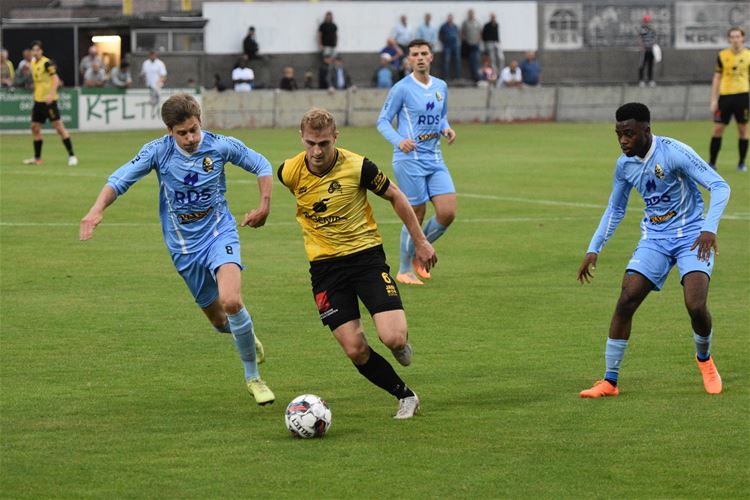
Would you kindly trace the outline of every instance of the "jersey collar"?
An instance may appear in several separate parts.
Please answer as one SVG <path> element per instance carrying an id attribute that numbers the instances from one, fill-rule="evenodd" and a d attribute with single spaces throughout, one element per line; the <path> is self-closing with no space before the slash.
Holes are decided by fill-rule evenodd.
<path id="1" fill-rule="evenodd" d="M 637 156 L 635 158 L 639 161 L 643 163 L 644 163 L 648 162 L 653 155 L 655 150 L 657 136 L 656 136 L 652 134 L 652 143 L 646 155 L 642 158 L 641 158 Z"/>
<path id="2" fill-rule="evenodd" d="M 175 146 L 176 148 L 183 156 L 188 157 L 193 156 L 191 155 L 197 154 L 201 147 L 204 139 L 204 134 L 202 128 L 201 130 L 201 138 L 197 147 L 194 153 L 189 153 L 184 150 L 178 145 L 176 141 L 175 142 Z"/>
<path id="3" fill-rule="evenodd" d="M 428 75 L 429 78 L 427 84 L 425 84 L 421 82 L 415 77 L 413 71 L 410 75 L 410 76 L 415 83 L 421 87 L 427 90 L 431 87 L 432 82 L 432 78 L 431 75 Z"/>

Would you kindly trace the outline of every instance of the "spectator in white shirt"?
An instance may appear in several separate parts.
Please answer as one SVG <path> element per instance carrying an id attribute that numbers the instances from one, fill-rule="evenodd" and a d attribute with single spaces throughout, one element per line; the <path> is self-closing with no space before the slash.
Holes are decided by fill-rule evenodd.
<path id="1" fill-rule="evenodd" d="M 433 26 L 430 25 L 431 19 L 431 14 L 426 13 L 424 17 L 424 24 L 420 25 L 417 29 L 415 35 L 415 39 L 421 39 L 427 41 L 431 46 L 433 54 L 437 50 L 438 34 L 437 29 Z"/>
<path id="2" fill-rule="evenodd" d="M 500 77 L 500 82 L 503 87 L 520 87 L 523 85 L 522 72 L 518 66 L 518 62 L 516 60 L 512 60 L 509 66 L 506 66 L 502 71 Z"/>
<path id="3" fill-rule="evenodd" d="M 407 47 L 409 43 L 412 39 L 412 35 L 410 27 L 408 25 L 407 17 L 401 14 L 399 22 L 393 29 L 391 34 L 391 38 L 394 38 L 398 44 L 401 48 L 404 54 L 408 53 Z"/>
<path id="4" fill-rule="evenodd" d="M 232 79 L 234 86 L 234 92 L 251 92 L 254 79 L 254 71 L 246 65 L 249 63 L 247 57 L 243 55 L 240 59 L 237 67 L 232 72 Z"/>
<path id="5" fill-rule="evenodd" d="M 145 82 L 146 86 L 150 89 L 151 99 L 151 103 L 155 106 L 159 103 L 160 91 L 166 81 L 167 75 L 166 65 L 158 58 L 156 52 L 151 50 L 147 59 L 143 62 L 141 70 L 141 75 Z"/>

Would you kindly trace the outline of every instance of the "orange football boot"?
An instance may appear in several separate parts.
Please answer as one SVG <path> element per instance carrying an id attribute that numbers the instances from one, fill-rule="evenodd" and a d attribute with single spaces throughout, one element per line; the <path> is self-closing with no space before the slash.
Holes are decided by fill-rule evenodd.
<path id="1" fill-rule="evenodd" d="M 585 398 L 597 398 L 609 396 L 619 396 L 619 391 L 618 387 L 613 385 L 608 380 L 598 380 L 591 389 L 584 390 L 579 393 L 580 397 Z"/>
<path id="2" fill-rule="evenodd" d="M 714 363 L 713 357 L 711 355 L 708 360 L 704 362 L 699 361 L 696 356 L 696 361 L 700 369 L 702 375 L 705 391 L 710 394 L 718 394 L 722 392 L 722 381 L 719 373 Z"/>
<path id="3" fill-rule="evenodd" d="M 419 278 L 426 279 L 431 279 L 431 273 L 421 266 L 416 259 L 413 259 L 412 263 L 416 274 Z"/>

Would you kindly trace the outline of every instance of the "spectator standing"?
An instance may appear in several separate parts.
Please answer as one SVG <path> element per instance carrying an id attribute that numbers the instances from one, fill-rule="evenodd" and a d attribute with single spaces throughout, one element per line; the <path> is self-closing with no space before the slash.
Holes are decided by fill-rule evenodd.
<path id="1" fill-rule="evenodd" d="M 482 25 L 476 20 L 474 10 L 469 8 L 466 18 L 462 24 L 461 31 L 461 41 L 466 44 L 468 60 L 470 68 L 471 77 L 475 82 L 479 80 L 480 54 L 480 46 L 482 34 Z"/>
<path id="2" fill-rule="evenodd" d="M 247 56 L 248 60 L 253 60 L 258 58 L 259 46 L 255 38 L 255 28 L 251 25 L 246 36 L 243 40 L 243 53 Z"/>
<path id="3" fill-rule="evenodd" d="M 337 26 L 333 21 L 333 17 L 332 12 L 329 11 L 325 14 L 323 23 L 320 24 L 317 35 L 318 46 L 323 57 L 336 55 L 337 40 Z"/>
<path id="4" fill-rule="evenodd" d="M 130 71 L 130 65 L 126 60 L 122 60 L 119 66 L 115 66 L 110 72 L 108 84 L 112 87 L 122 89 L 131 88 L 133 80 Z"/>
<path id="5" fill-rule="evenodd" d="M 141 70 L 141 75 L 150 91 L 151 103 L 153 106 L 157 106 L 159 102 L 161 89 L 166 81 L 167 75 L 166 65 L 157 57 L 156 51 L 150 51 L 147 59 L 143 62 Z"/>
<path id="6" fill-rule="evenodd" d="M 656 33 L 651 24 L 651 15 L 644 15 L 642 24 L 639 30 L 639 41 L 641 56 L 639 68 L 639 86 L 643 87 L 647 84 L 644 79 L 644 73 L 647 73 L 649 84 L 651 86 L 655 86 L 655 82 L 653 79 L 653 73 L 654 55 L 653 51 L 656 40 Z"/>
<path id="7" fill-rule="evenodd" d="M 376 71 L 374 77 L 374 83 L 377 88 L 391 88 L 398 78 L 395 70 L 391 65 L 391 56 L 387 53 L 384 52 L 380 54 L 380 66 Z"/>
<path id="8" fill-rule="evenodd" d="M 86 71 L 84 75 L 84 86 L 89 88 L 102 87 L 106 84 L 107 78 L 105 70 L 97 60 L 94 60 L 91 65 Z"/>
<path id="9" fill-rule="evenodd" d="M 294 68 L 288 66 L 283 69 L 282 74 L 282 78 L 278 87 L 282 90 L 289 91 L 293 91 L 298 89 L 298 86 L 294 76 Z"/>
<path id="10" fill-rule="evenodd" d="M 482 39 L 484 46 L 484 51 L 489 55 L 491 67 L 498 71 L 505 67 L 505 59 L 500 40 L 500 29 L 499 24 L 496 19 L 496 16 L 493 12 L 490 16 L 490 21 L 485 24 L 482 31 Z"/>
<path id="11" fill-rule="evenodd" d="M 525 59 L 519 64 L 522 74 L 524 84 L 530 86 L 538 86 L 540 83 L 541 67 L 537 60 L 536 55 L 534 51 L 527 51 Z"/>
<path id="12" fill-rule="evenodd" d="M 437 45 L 438 39 L 437 29 L 430 25 L 431 19 L 431 14 L 426 13 L 424 17 L 424 23 L 417 28 L 414 38 L 417 39 L 421 39 L 427 41 L 430 45 L 433 51 L 435 50 Z"/>
<path id="13" fill-rule="evenodd" d="M 79 69 L 81 77 L 83 78 L 85 84 L 85 78 L 86 72 L 90 69 L 94 62 L 98 63 L 100 68 L 104 67 L 103 61 L 99 54 L 98 47 L 95 45 L 91 45 L 88 50 L 88 54 L 82 58 L 79 64 Z"/>
<path id="14" fill-rule="evenodd" d="M 399 21 L 393 29 L 391 33 L 391 38 L 393 38 L 399 46 L 403 54 L 407 53 L 406 47 L 412 39 L 412 32 L 408 24 L 407 15 L 401 15 Z"/>
<path id="15" fill-rule="evenodd" d="M 452 14 L 448 14 L 446 21 L 439 29 L 439 39 L 443 46 L 443 73 L 446 80 L 450 78 L 450 74 L 449 69 L 452 62 L 455 69 L 455 78 L 460 78 L 461 74 L 460 43 L 460 39 L 458 26 L 454 24 Z"/>
<path id="16" fill-rule="evenodd" d="M 0 50 L 0 86 L 7 88 L 14 86 L 15 76 L 15 71 L 14 67 L 12 63 L 8 58 L 8 51 L 4 48 Z"/>
<path id="17" fill-rule="evenodd" d="M 502 71 L 500 77 L 501 85 L 504 87 L 521 87 L 523 84 L 523 73 L 518 64 L 517 60 L 512 60 L 509 66 L 506 66 Z"/>
<path id="18" fill-rule="evenodd" d="M 232 72 L 232 79 L 235 92 L 251 92 L 254 80 L 254 72 L 248 65 L 247 57 L 243 55 L 240 59 L 236 68 Z"/>

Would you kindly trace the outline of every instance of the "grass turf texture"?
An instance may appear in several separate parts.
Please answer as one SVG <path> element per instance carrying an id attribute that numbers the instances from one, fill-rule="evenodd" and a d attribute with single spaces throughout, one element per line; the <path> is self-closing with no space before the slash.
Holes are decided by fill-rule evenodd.
<path id="1" fill-rule="evenodd" d="M 603 400 L 581 400 L 577 393 L 602 376 L 605 337 L 625 265 L 637 241 L 642 203 L 634 193 L 627 216 L 599 259 L 594 284 L 582 287 L 575 280 L 576 271 L 608 198 L 617 148 L 613 124 L 458 125 L 458 142 L 443 149 L 460 194 L 458 220 L 436 246 L 440 261 L 426 287 L 401 287 L 416 355 L 412 367 L 396 369 L 423 399 L 422 415 L 408 422 L 393 421 L 397 401 L 362 379 L 318 320 L 292 197 L 277 181 L 268 225 L 260 230 L 241 229 L 244 297 L 268 354 L 261 371 L 278 397 L 274 406 L 258 408 L 244 389 L 241 366 L 230 338 L 214 333 L 172 266 L 158 224 L 155 174 L 149 175 L 109 209 L 91 242 L 78 242 L 78 225 L 110 173 L 161 132 L 73 133 L 80 166 L 69 169 L 58 137 L 46 133 L 43 167 L 19 164 L 32 151 L 29 135 L 2 135 L 1 184 L 1 349 L 2 497 L 16 498 L 63 497 L 385 497 L 734 497 L 748 494 L 749 437 L 748 344 L 750 277 L 749 176 L 736 172 L 736 130 L 728 128 L 718 168 L 734 190 L 717 238 L 720 250 L 709 297 L 715 331 L 713 351 L 725 383 L 725 393 L 714 397 L 704 394 L 677 272 L 673 272 L 662 292 L 652 294 L 638 312 L 621 374 L 621 397 Z M 334 423 L 324 440 L 292 440 L 282 423 L 285 404 L 301 393 L 316 393 L 329 401 Z M 276 165 L 302 149 L 294 130 L 230 130 Z M 390 148 L 374 129 L 342 129 L 338 145 L 367 155 L 391 175 Z M 229 204 L 237 217 L 257 204 L 255 177 L 233 167 L 228 168 Z M 399 223 L 389 204 L 370 195 L 392 268 L 397 267 Z M 655 133 L 673 136 L 705 152 L 710 123 L 654 123 Z M 375 349 L 391 360 L 367 317 L 364 327 Z"/>

